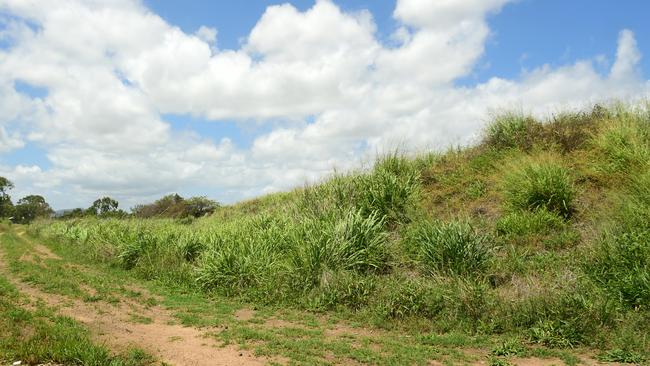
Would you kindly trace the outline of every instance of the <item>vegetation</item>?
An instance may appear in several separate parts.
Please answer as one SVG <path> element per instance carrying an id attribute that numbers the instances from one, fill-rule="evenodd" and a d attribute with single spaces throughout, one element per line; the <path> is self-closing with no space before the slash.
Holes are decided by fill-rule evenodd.
<path id="1" fill-rule="evenodd" d="M 58 316 L 53 310 L 48 308 L 41 303 L 29 303 L 10 282 L 0 276 L 0 326 L 3 330 L 0 334 L 0 362 L 19 360 L 27 364 L 36 364 L 42 362 L 52 362 L 69 365 L 77 364 L 81 365 L 112 366 L 140 366 L 149 365 L 151 360 L 141 350 L 131 349 L 121 355 L 115 356 L 110 353 L 108 349 L 92 342 L 86 329 L 68 317 Z"/>
<path id="2" fill-rule="evenodd" d="M 386 328 L 415 329 L 423 334 L 453 332 L 473 336 L 513 337 L 518 340 L 494 348 L 492 364 L 508 362 L 500 357 L 529 352 L 527 344 L 551 348 L 590 347 L 603 350 L 602 359 L 625 362 L 646 359 L 650 351 L 650 202 L 650 107 L 615 106 L 596 106 L 590 111 L 560 114 L 547 121 L 511 114 L 496 118 L 480 144 L 465 149 L 407 157 L 395 152 L 380 158 L 372 169 L 334 175 L 318 184 L 233 205 L 198 210 L 199 214 L 175 214 L 186 201 L 178 196 L 167 196 L 150 205 L 134 208 L 135 217 L 121 218 L 86 217 L 62 221 L 41 221 L 32 225 L 33 233 L 56 240 L 94 262 L 125 269 L 134 276 L 197 291 L 255 303 L 335 313 Z M 212 215 L 193 220 L 176 220 L 180 217 L 199 217 L 213 211 Z"/>
<path id="3" fill-rule="evenodd" d="M 132 208 L 132 212 L 135 217 L 142 218 L 186 218 L 191 217 L 196 218 L 211 214 L 219 207 L 218 203 L 205 197 L 194 197 L 186 199 L 177 194 L 170 194 L 150 204 L 138 205 Z"/>

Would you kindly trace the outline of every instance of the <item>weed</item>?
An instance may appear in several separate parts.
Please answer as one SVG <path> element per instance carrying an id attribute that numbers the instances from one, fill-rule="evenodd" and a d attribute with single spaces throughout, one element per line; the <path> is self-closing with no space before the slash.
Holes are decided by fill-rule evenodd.
<path id="1" fill-rule="evenodd" d="M 514 356 L 520 356 L 525 355 L 526 349 L 521 343 L 521 342 L 515 339 L 509 339 L 499 344 L 491 350 L 491 354 L 495 356 L 503 356 L 507 357 Z"/>
<path id="2" fill-rule="evenodd" d="M 600 361 L 607 362 L 618 362 L 625 363 L 640 364 L 645 361 L 645 357 L 639 353 L 627 350 L 619 349 L 615 349 L 600 353 L 597 357 Z"/>

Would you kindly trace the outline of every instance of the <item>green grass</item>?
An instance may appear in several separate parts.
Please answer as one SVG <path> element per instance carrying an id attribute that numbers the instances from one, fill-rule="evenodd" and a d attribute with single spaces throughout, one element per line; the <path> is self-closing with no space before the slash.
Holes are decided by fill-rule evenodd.
<path id="1" fill-rule="evenodd" d="M 520 167 L 506 173 L 504 177 L 504 197 L 506 205 L 511 209 L 533 211 L 542 209 L 554 212 L 567 218 L 571 216 L 575 210 L 574 203 L 576 192 L 568 169 L 551 162 L 524 161 Z"/>
<path id="2" fill-rule="evenodd" d="M 18 361 L 29 364 L 53 362 L 69 365 L 85 365 L 136 366 L 153 364 L 153 359 L 141 350 L 131 349 L 121 355 L 112 355 L 108 349 L 92 342 L 87 330 L 70 318 L 59 316 L 41 303 L 32 304 L 27 308 L 28 300 L 21 295 L 6 279 L 0 276 L 0 327 L 4 331 L 0 332 L 0 361 L 11 363 Z"/>
<path id="3" fill-rule="evenodd" d="M 218 209 L 212 216 L 181 223 L 170 219 L 85 219 L 36 223 L 29 228 L 36 237 L 49 238 L 55 248 L 84 262 L 190 294 L 192 302 L 177 301 L 178 318 L 188 324 L 221 324 L 232 321 L 232 304 L 245 303 L 260 309 L 288 309 L 344 319 L 402 334 L 462 334 L 467 337 L 489 336 L 495 362 L 502 362 L 518 345 L 501 343 L 504 339 L 517 339 L 529 355 L 561 354 L 566 363 L 574 363 L 570 349 L 623 350 L 646 357 L 650 351 L 650 261 L 647 236 L 650 231 L 650 114 L 647 106 L 596 106 L 592 110 L 559 114 L 543 121 L 511 113 L 496 117 L 479 144 L 465 148 L 413 156 L 394 153 L 381 157 L 371 169 L 336 174 L 316 184 Z M 348 349 L 318 333 L 279 333 L 259 326 L 265 319 L 255 318 L 258 323 L 233 326 L 223 335 L 235 343 L 260 344 L 258 352 L 293 355 L 305 363 L 352 357 L 359 362 L 396 363 L 443 356 L 436 351 L 454 353 L 445 347 L 428 345 L 437 349 L 415 350 L 416 358 L 383 358 L 365 348 Z M 35 270 L 35 264 L 21 264 L 26 280 L 74 296 L 83 296 L 84 288 L 59 283 L 66 275 L 53 270 L 49 279 Z M 197 304 L 215 297 L 231 304 L 209 316 Z M 98 285 L 97 297 L 109 298 L 112 292 Z M 308 342 L 321 338 L 317 346 Z"/>

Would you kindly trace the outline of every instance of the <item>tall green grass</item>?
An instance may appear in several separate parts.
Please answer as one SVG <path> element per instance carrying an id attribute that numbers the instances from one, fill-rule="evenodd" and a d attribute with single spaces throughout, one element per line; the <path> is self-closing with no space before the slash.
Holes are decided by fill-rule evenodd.
<path id="1" fill-rule="evenodd" d="M 42 235 L 53 236 L 76 248 L 90 259 L 125 268 L 139 276 L 252 301 L 311 309 L 346 312 L 381 326 L 415 326 L 424 331 L 455 331 L 486 334 L 508 334 L 549 347 L 591 346 L 600 349 L 628 347 L 625 352 L 650 353 L 649 265 L 650 201 L 650 169 L 646 159 L 650 146 L 647 109 L 597 106 L 589 111 L 561 114 L 542 122 L 516 113 L 496 118 L 480 145 L 443 154 L 432 153 L 413 158 L 394 153 L 379 158 L 372 169 L 336 174 L 320 183 L 218 209 L 213 216 L 182 223 L 169 219 L 85 219 L 34 224 L 33 229 Z"/>
<path id="2" fill-rule="evenodd" d="M 533 211 L 543 209 L 557 213 L 567 218 L 571 216 L 575 209 L 574 203 L 576 192 L 569 170 L 563 167 L 550 162 L 524 162 L 523 166 L 506 173 L 504 180 L 504 189 L 505 201 L 511 208 L 516 209 Z"/>

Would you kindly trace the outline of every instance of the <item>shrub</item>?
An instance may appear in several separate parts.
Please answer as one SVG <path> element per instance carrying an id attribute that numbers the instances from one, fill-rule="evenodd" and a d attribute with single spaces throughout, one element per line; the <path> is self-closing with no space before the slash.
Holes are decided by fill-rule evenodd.
<path id="1" fill-rule="evenodd" d="M 555 147 L 563 153 L 567 153 L 583 147 L 592 138 L 592 132 L 595 128 L 597 123 L 599 122 L 607 115 L 608 111 L 603 107 L 596 105 L 591 112 L 561 113 L 556 115 L 547 123 L 543 125 L 544 131 L 544 138 L 551 147 Z"/>
<path id="2" fill-rule="evenodd" d="M 437 223 L 423 222 L 416 225 L 407 236 L 407 244 L 418 253 L 419 260 L 426 271 L 432 273 L 456 275 L 473 275 L 483 272 L 486 268 L 491 255 L 490 245 L 491 237 L 477 233 L 469 223 L 463 222 Z"/>
<path id="3" fill-rule="evenodd" d="M 506 174 L 504 185 L 505 200 L 511 208 L 532 211 L 543 209 L 557 213 L 567 218 L 571 216 L 574 211 L 574 201 L 576 194 L 574 186 L 567 169 L 550 163 L 537 163 L 533 162 Z"/>

